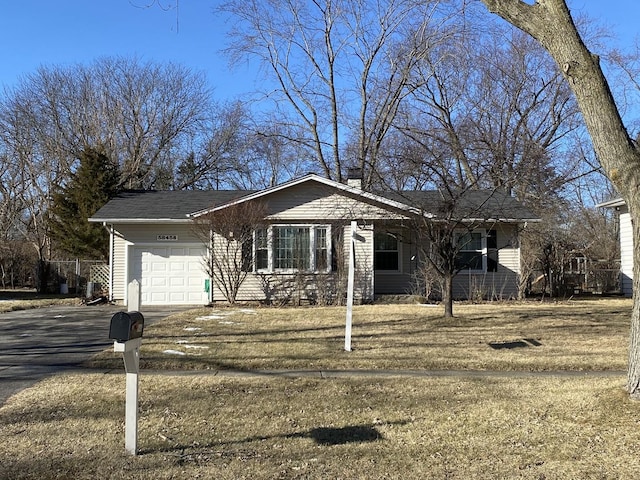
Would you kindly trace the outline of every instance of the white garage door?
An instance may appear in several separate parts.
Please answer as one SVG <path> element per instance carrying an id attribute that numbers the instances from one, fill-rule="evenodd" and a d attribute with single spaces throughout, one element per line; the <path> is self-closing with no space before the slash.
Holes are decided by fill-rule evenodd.
<path id="1" fill-rule="evenodd" d="M 142 247 L 134 248 L 132 270 L 135 278 L 139 280 L 141 293 L 141 305 L 202 305 L 208 303 L 208 298 L 204 288 L 206 276 L 203 269 L 202 262 L 205 247 L 197 246 L 175 246 L 165 247 Z"/>

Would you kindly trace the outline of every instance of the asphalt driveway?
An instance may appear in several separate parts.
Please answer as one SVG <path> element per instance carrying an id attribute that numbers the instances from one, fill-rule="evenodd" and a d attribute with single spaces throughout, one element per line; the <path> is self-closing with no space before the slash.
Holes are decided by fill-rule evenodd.
<path id="1" fill-rule="evenodd" d="M 108 339 L 110 319 L 114 313 L 125 309 L 120 306 L 102 305 L 100 306 L 59 306 L 11 312 L 0 315 L 0 406 L 13 394 L 52 374 L 81 369 L 81 363 L 92 355 L 113 345 L 113 341 Z M 146 325 L 184 309 L 177 307 L 142 309 Z"/>

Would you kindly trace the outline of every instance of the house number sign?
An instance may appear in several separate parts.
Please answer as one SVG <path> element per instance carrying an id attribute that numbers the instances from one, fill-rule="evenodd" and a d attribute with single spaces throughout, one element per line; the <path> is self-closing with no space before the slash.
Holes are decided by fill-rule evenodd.
<path id="1" fill-rule="evenodd" d="M 173 234 L 160 234 L 158 235 L 157 236 L 157 241 L 169 242 L 178 240 L 178 236 Z"/>

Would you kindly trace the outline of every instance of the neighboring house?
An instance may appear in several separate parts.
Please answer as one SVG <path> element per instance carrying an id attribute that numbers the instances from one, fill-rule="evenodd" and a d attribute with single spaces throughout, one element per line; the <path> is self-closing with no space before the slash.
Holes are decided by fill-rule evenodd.
<path id="1" fill-rule="evenodd" d="M 633 233 L 630 214 L 627 206 L 625 202 L 622 198 L 617 198 L 597 205 L 597 207 L 614 209 L 617 213 L 619 225 L 620 257 L 620 283 L 621 293 L 627 297 L 631 297 L 633 292 L 633 250 L 634 246 Z"/>
<path id="2" fill-rule="evenodd" d="M 370 192 L 361 190 L 358 179 L 350 179 L 346 185 L 311 174 L 261 191 L 151 191 L 122 193 L 102 207 L 89 221 L 103 223 L 110 233 L 110 300 L 127 304 L 127 284 L 136 278 L 141 284 L 141 305 L 200 305 L 223 300 L 217 287 L 205 273 L 203 262 L 209 249 L 194 233 L 192 219 L 209 211 L 223 209 L 240 202 L 259 201 L 268 208 L 264 226 L 256 230 L 252 244 L 246 251 L 252 258 L 246 263 L 251 269 L 239 293 L 238 301 L 262 301 L 277 294 L 277 288 L 287 289 L 297 300 L 313 300 L 328 287 L 334 288 L 339 269 L 344 271 L 346 255 L 340 253 L 348 250 L 352 220 L 357 222 L 355 249 L 355 297 L 361 301 L 369 301 L 380 295 L 409 293 L 418 275 L 420 251 L 411 219 L 423 214 L 437 221 L 444 202 L 439 191 L 401 192 Z M 527 221 L 536 221 L 535 216 L 509 195 L 498 192 L 471 191 L 460 207 L 472 228 L 460 232 L 469 244 L 460 254 L 460 258 L 467 261 L 468 268 L 457 276 L 454 283 L 454 297 L 467 298 L 481 288 L 485 296 L 508 298 L 517 296 L 520 265 L 519 231 Z M 292 264 L 293 256 L 303 263 Z"/>

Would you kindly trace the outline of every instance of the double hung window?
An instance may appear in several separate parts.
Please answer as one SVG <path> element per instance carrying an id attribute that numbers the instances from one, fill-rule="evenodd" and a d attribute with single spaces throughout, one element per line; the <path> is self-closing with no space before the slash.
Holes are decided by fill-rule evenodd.
<path id="1" fill-rule="evenodd" d="M 398 235 L 390 232 L 377 232 L 374 236 L 374 268 L 379 271 L 398 272 L 400 264 L 399 259 L 400 256 L 399 247 Z"/>
<path id="2" fill-rule="evenodd" d="M 266 228 L 261 228 L 256 230 L 254 235 L 255 253 L 255 265 L 256 270 L 264 270 L 268 269 L 269 264 L 268 245 L 268 232 Z"/>
<path id="3" fill-rule="evenodd" d="M 486 239 L 482 232 L 477 231 L 458 233 L 456 236 L 456 244 L 457 252 L 455 264 L 457 270 L 485 271 L 486 247 Z"/>

